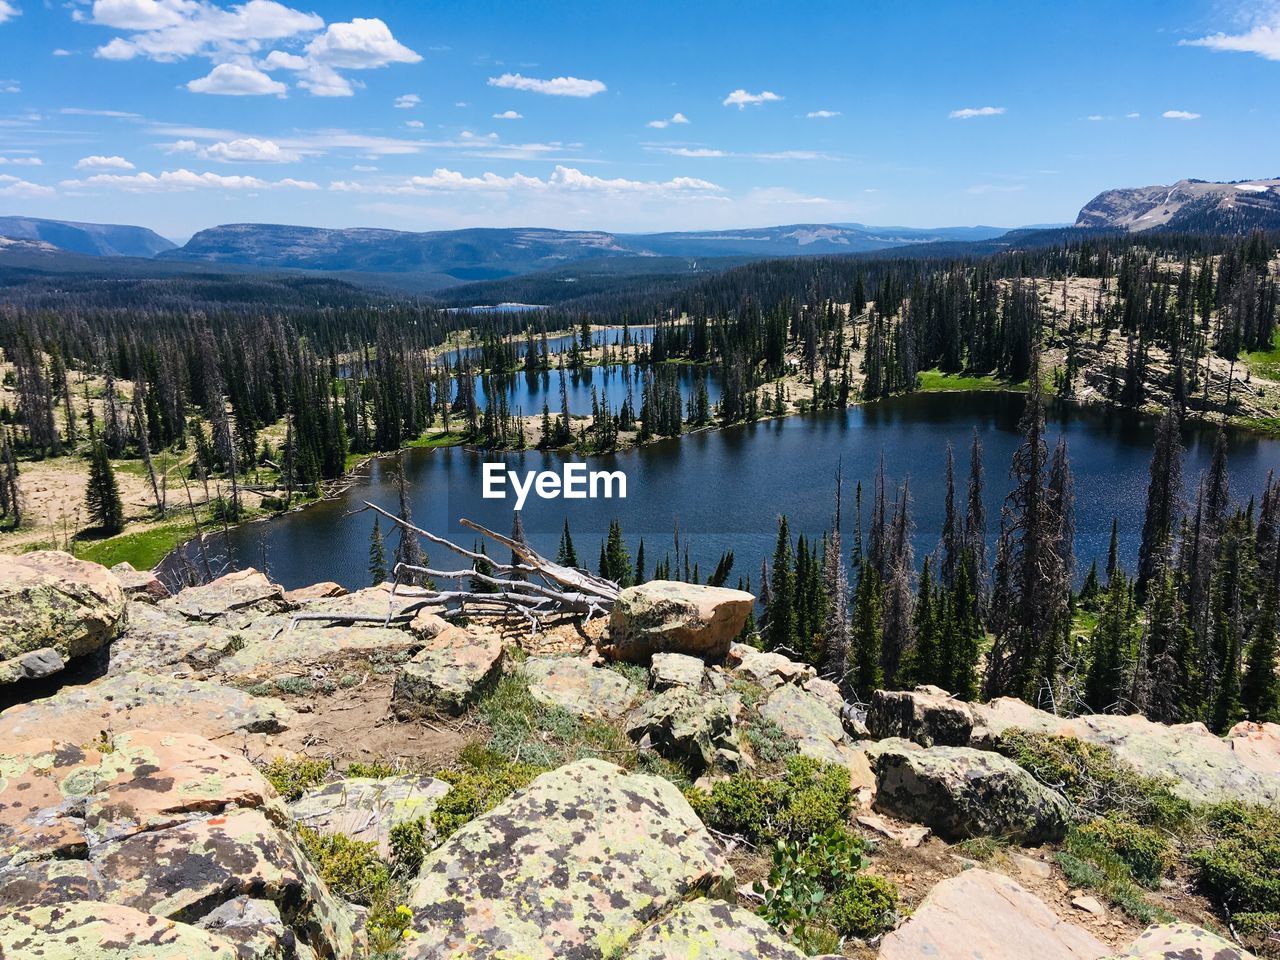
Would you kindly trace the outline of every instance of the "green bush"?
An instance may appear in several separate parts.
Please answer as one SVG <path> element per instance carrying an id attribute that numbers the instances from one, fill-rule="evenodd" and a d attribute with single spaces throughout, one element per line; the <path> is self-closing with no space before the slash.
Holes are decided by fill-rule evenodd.
<path id="1" fill-rule="evenodd" d="M 344 773 L 344 777 L 357 778 L 369 778 L 380 779 L 395 776 L 397 772 L 395 766 L 384 761 L 374 761 L 368 762 L 354 761 L 348 765 Z"/>
<path id="2" fill-rule="evenodd" d="M 859 873 L 848 885 L 836 891 L 830 906 L 830 916 L 837 930 L 843 935 L 867 940 L 891 928 L 896 917 L 899 899 L 897 887 L 890 881 L 880 876 Z"/>
<path id="3" fill-rule="evenodd" d="M 1098 818 L 1079 828 L 1078 832 L 1085 842 L 1095 842 L 1110 849 L 1129 869 L 1135 881 L 1154 890 L 1172 866 L 1175 858 L 1169 837 L 1159 831 L 1127 821 L 1108 818 Z"/>
<path id="4" fill-rule="evenodd" d="M 397 824 L 392 827 L 389 836 L 390 858 L 393 871 L 398 877 L 414 877 L 419 873 L 427 848 L 427 835 L 428 825 L 425 817 L 418 817 Z"/>
<path id="5" fill-rule="evenodd" d="M 437 803 L 431 814 L 431 822 L 439 839 L 443 841 L 464 824 L 494 808 L 513 792 L 526 786 L 547 768 L 525 763 L 512 763 L 498 757 L 499 762 L 479 767 L 469 765 L 461 769 L 441 771 L 437 777 L 451 784 L 451 789 Z"/>
<path id="6" fill-rule="evenodd" d="M 1118 908 L 1140 923 L 1148 924 L 1157 919 L 1170 921 L 1170 915 L 1149 903 L 1135 880 L 1130 866 L 1110 845 L 1104 837 L 1076 826 L 1069 831 L 1063 850 L 1057 854 L 1058 862 L 1070 882 L 1075 885 L 1095 890 Z"/>
<path id="7" fill-rule="evenodd" d="M 824 763 L 805 756 L 794 756 L 787 761 L 781 789 L 786 799 L 775 818 L 781 832 L 790 837 L 804 837 L 829 830 L 846 822 L 853 794 L 848 768 L 839 765 Z"/>
<path id="8" fill-rule="evenodd" d="M 1216 904 L 1230 915 L 1243 914 L 1255 915 L 1280 913 L 1280 811 L 1233 802 L 1210 807 L 1206 812 L 1205 825 L 1211 839 L 1206 846 L 1192 853 L 1190 859 L 1195 869 L 1198 886 Z"/>
<path id="9" fill-rule="evenodd" d="M 391 879 L 388 865 L 376 854 L 376 844 L 355 840 L 344 834 L 324 835 L 303 825 L 299 830 L 303 845 L 322 878 L 331 891 L 344 899 L 358 904 L 369 905 L 385 898 Z"/>
<path id="10" fill-rule="evenodd" d="M 302 757 L 292 759 L 276 758 L 260 769 L 263 775 L 273 786 L 281 797 L 287 801 L 297 800 L 306 790 L 325 782 L 332 768 L 332 761 Z"/>

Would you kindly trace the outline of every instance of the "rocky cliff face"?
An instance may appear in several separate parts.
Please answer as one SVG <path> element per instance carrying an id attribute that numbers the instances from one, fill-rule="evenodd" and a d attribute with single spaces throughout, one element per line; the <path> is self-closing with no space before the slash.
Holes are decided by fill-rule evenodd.
<path id="1" fill-rule="evenodd" d="M 1168 186 L 1162 185 L 1108 190 L 1100 194 L 1082 208 L 1075 223 L 1077 227 L 1119 229 L 1141 231 L 1159 227 L 1220 232 L 1239 232 L 1256 227 L 1274 229 L 1280 226 L 1280 179 L 1219 183 L 1187 179 Z"/>

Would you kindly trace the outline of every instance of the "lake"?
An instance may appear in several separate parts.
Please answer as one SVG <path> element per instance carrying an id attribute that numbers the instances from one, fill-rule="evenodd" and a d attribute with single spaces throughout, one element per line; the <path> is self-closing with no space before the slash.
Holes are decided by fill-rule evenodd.
<path id="1" fill-rule="evenodd" d="M 997 392 L 917 394 L 853 408 L 703 432 L 587 461 L 591 469 L 624 470 L 628 486 L 626 500 L 539 500 L 531 496 L 523 515 L 527 533 L 536 549 L 553 556 L 563 522 L 568 518 L 580 559 L 594 567 L 610 518 L 619 517 L 633 554 L 643 536 L 648 570 L 671 546 L 676 524 L 704 578 L 726 548 L 735 551 L 736 564 L 730 584 L 746 573 L 757 584 L 761 560 L 772 555 L 778 514 L 787 514 L 793 532 L 818 536 L 830 526 L 835 468 L 843 461 L 846 491 L 843 531 L 846 545 L 852 543 L 854 485 L 861 480 L 869 506 L 871 485 L 881 453 L 893 483 L 910 478 L 917 558 L 934 549 L 942 521 L 946 443 L 955 444 L 961 502 L 971 431 L 976 429 L 984 446 L 989 530 L 993 541 L 1009 483 L 1009 458 L 1017 445 L 1022 396 Z M 1050 444 L 1061 434 L 1067 438 L 1075 478 L 1077 582 L 1094 558 L 1105 564 L 1112 517 L 1119 518 L 1123 561 L 1131 571 L 1135 564 L 1155 421 L 1126 412 L 1061 406 L 1050 413 Z M 272 578 L 290 588 L 330 579 L 352 588 L 366 585 L 371 512 L 350 515 L 367 499 L 393 511 L 398 501 L 388 462 L 374 461 L 344 495 L 300 511 L 231 530 L 226 544 L 216 537 L 210 549 L 238 566 L 266 567 Z M 475 539 L 456 522 L 463 516 L 505 533 L 512 527 L 511 501 L 481 499 L 481 463 L 501 459 L 513 470 L 558 469 L 566 457 L 534 451 L 501 455 L 448 448 L 405 453 L 415 523 L 468 546 Z M 1268 470 L 1280 465 L 1280 441 L 1234 430 L 1228 434 L 1232 495 L 1241 502 L 1260 492 Z M 1211 456 L 1215 429 L 1191 425 L 1185 432 L 1185 479 L 1188 497 Z M 454 567 L 455 561 L 434 550 L 432 563 Z"/>
<path id="2" fill-rule="evenodd" d="M 646 370 L 633 364 L 618 364 L 606 367 L 586 367 L 565 371 L 565 381 L 570 413 L 574 415 L 588 415 L 592 413 L 592 391 L 602 400 L 607 394 L 610 409 L 617 411 L 631 389 L 635 411 L 639 413 Z M 495 379 L 495 383 L 504 390 L 511 413 L 521 410 L 526 417 L 541 414 L 544 401 L 554 417 L 560 410 L 559 370 L 539 372 L 521 372 Z M 671 365 L 679 381 L 685 403 L 694 396 L 699 373 L 705 376 L 709 400 L 713 404 L 719 401 L 721 393 L 718 376 L 713 371 L 685 365 Z M 487 405 L 488 399 L 482 378 L 477 378 L 476 397 L 481 408 Z"/>

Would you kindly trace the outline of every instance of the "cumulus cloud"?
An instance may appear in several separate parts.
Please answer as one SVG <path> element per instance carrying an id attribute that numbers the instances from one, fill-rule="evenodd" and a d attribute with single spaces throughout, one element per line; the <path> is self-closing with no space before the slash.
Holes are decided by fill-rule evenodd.
<path id="1" fill-rule="evenodd" d="M 72 51 L 62 48 L 57 48 L 52 51 L 52 55 L 56 57 L 68 57 L 73 55 Z"/>
<path id="2" fill-rule="evenodd" d="M 215 66 L 208 75 L 191 81 L 186 86 L 191 92 L 218 95 L 249 96 L 273 94 L 282 97 L 287 94 L 287 86 L 254 67 L 230 63 L 223 63 Z"/>
<path id="3" fill-rule="evenodd" d="M 835 111 L 824 109 L 808 112 L 805 117 L 812 119 L 827 119 L 837 117 L 842 115 L 841 111 Z"/>
<path id="4" fill-rule="evenodd" d="M 1179 120 L 1196 120 L 1201 118 L 1201 114 L 1184 110 L 1167 110 L 1162 113 L 1161 118 Z"/>
<path id="5" fill-rule="evenodd" d="M 412 177 L 407 180 L 373 184 L 348 181 L 333 181 L 328 189 L 338 192 L 404 194 L 443 192 L 530 192 L 542 194 L 565 193 L 586 193 L 610 195 L 655 196 L 692 196 L 721 193 L 724 188 L 706 180 L 681 176 L 663 182 L 597 177 L 574 168 L 557 165 L 550 176 L 543 178 L 516 173 L 509 176 L 488 172 L 473 177 L 447 168 L 437 168 L 429 175 Z"/>
<path id="6" fill-rule="evenodd" d="M 420 129 L 424 127 L 423 121 L 417 120 L 409 120 L 405 122 L 405 126 L 411 128 Z"/>
<path id="7" fill-rule="evenodd" d="M 33 198 L 54 195 L 54 188 L 34 183 L 9 175 L 0 174 L 0 196 L 19 198 Z"/>
<path id="8" fill-rule="evenodd" d="M 493 119 L 508 120 L 518 120 L 523 119 L 523 115 L 514 110 L 509 109 L 500 113 L 496 113 L 492 115 Z"/>
<path id="9" fill-rule="evenodd" d="M 105 156 L 101 155 L 92 155 L 80 159 L 75 165 L 75 169 L 108 169 L 131 170 L 135 169 L 134 165 L 123 157 L 116 155 Z"/>
<path id="10" fill-rule="evenodd" d="M 1002 107 L 985 106 L 976 108 L 972 107 L 961 108 L 951 111 L 948 116 L 949 119 L 969 119 L 979 117 L 997 116 L 1005 113 L 1006 109 Z"/>
<path id="11" fill-rule="evenodd" d="M 35 167 L 44 165 L 42 159 L 36 156 L 21 156 L 13 157 L 0 155 L 0 165 L 26 166 Z"/>
<path id="12" fill-rule="evenodd" d="M 3 23 L 11 19 L 20 15 L 21 11 L 13 4 L 7 0 L 0 0 L 0 23 Z"/>
<path id="13" fill-rule="evenodd" d="M 1280 10 L 1274 10 L 1269 21 L 1257 23 L 1247 32 L 1232 35 L 1221 32 L 1197 39 L 1179 41 L 1182 46 L 1202 47 L 1218 52 L 1236 52 L 1251 53 L 1272 61 L 1280 61 Z"/>
<path id="14" fill-rule="evenodd" d="M 410 93 L 397 97 L 394 102 L 394 106 L 399 109 L 413 109 L 421 103 L 421 99 L 419 95 Z"/>
<path id="15" fill-rule="evenodd" d="M 723 106 L 737 106 L 740 111 L 749 105 L 758 106 L 764 103 L 780 101 L 785 98 L 767 90 L 757 93 L 751 93 L 740 87 L 726 96 L 722 102 Z"/>
<path id="16" fill-rule="evenodd" d="M 585 98 L 607 91 L 607 87 L 602 81 L 591 79 L 581 79 L 570 76 L 541 79 L 523 76 L 518 73 L 505 73 L 498 77 L 490 77 L 487 82 L 489 86 L 537 93 L 546 95 Z"/>
<path id="17" fill-rule="evenodd" d="M 678 112 L 668 119 L 660 119 L 647 122 L 647 127 L 658 129 L 663 129 L 671 125 L 682 125 L 691 123 L 682 112 Z"/>
<path id="18" fill-rule="evenodd" d="M 300 155 L 293 151 L 283 149 L 272 140 L 255 138 L 242 138 L 212 144 L 200 152 L 202 156 L 227 162 L 266 162 L 279 163 L 294 162 L 300 159 Z"/>
<path id="19" fill-rule="evenodd" d="M 283 188 L 314 190 L 320 187 L 314 182 L 287 178 L 275 181 L 269 181 L 251 176 L 225 176 L 210 172 L 197 173 L 184 168 L 171 171 L 164 171 L 157 175 L 146 172 L 134 174 L 98 174 L 79 180 L 64 180 L 61 185 L 68 189 L 76 189 L 100 187 L 116 189 L 130 193 L 188 191 L 198 189 L 253 190 Z"/>

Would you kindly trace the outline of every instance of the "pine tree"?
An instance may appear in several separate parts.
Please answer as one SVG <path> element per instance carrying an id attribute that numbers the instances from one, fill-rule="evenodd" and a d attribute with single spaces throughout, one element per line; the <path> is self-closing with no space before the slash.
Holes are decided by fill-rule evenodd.
<path id="1" fill-rule="evenodd" d="M 782 648 L 794 650 L 796 645 L 795 600 L 795 582 L 793 552 L 787 517 L 781 516 L 778 522 L 778 531 L 770 580 L 770 601 L 767 608 L 767 623 L 765 637 L 765 649 L 770 650 Z"/>
<path id="2" fill-rule="evenodd" d="M 89 473 L 86 489 L 86 505 L 89 516 L 100 530 L 109 536 L 120 533 L 124 526 L 123 504 L 105 443 L 100 439 L 94 442 L 90 456 Z"/>
<path id="3" fill-rule="evenodd" d="M 1246 672 L 1242 684 L 1241 699 L 1247 716 L 1256 722 L 1280 722 L 1280 666 L 1277 662 L 1278 651 L 1277 636 L 1277 618 L 1280 607 L 1280 578 L 1273 574 L 1265 586 L 1263 602 L 1254 626 L 1248 649 Z M 1273 563 L 1274 568 L 1280 568 L 1280 563 Z"/>
<path id="4" fill-rule="evenodd" d="M 580 566 L 571 535 L 567 518 L 564 521 L 562 533 L 556 558 L 556 562 L 563 566 L 575 568 Z"/>
<path id="5" fill-rule="evenodd" d="M 901 685 L 940 684 L 941 680 L 939 666 L 940 626 L 930 565 L 930 559 L 927 555 L 923 561 L 915 610 L 915 648 L 908 679 Z"/>
<path id="6" fill-rule="evenodd" d="M 1161 567 L 1169 561 L 1175 522 L 1180 500 L 1183 450 L 1181 440 L 1180 422 L 1176 412 L 1171 408 L 1162 417 L 1158 426 L 1150 467 L 1146 506 L 1138 556 L 1137 588 L 1139 596 L 1145 596 L 1147 585 Z"/>
<path id="7" fill-rule="evenodd" d="M 869 700 L 873 692 L 883 686 L 883 676 L 881 668 L 881 602 L 879 578 L 873 567 L 865 566 L 861 573 L 855 598 L 852 627 L 852 659 L 849 683 L 855 695 L 865 702 Z"/>
<path id="8" fill-rule="evenodd" d="M 412 510 L 404 467 L 403 454 L 397 457 L 395 470 L 398 498 L 398 515 L 400 520 L 397 545 L 394 554 L 395 565 L 422 567 L 426 566 L 426 559 L 416 535 L 407 525 L 412 523 Z M 428 582 L 424 574 L 412 572 L 405 575 L 396 574 L 397 579 L 403 582 L 424 585 Z"/>
<path id="9" fill-rule="evenodd" d="M 385 582 L 387 578 L 386 555 L 384 539 L 381 530 L 379 518 L 375 515 L 374 524 L 370 536 L 369 559 L 368 572 L 369 570 L 371 584 L 375 586 Z"/>
<path id="10" fill-rule="evenodd" d="M 642 584 L 646 582 L 645 565 L 645 557 L 644 540 L 641 538 L 638 545 L 635 565 L 634 584 Z"/>
<path id="11" fill-rule="evenodd" d="M 1133 663 L 1133 618 L 1129 585 L 1123 573 L 1118 572 L 1109 582 L 1098 621 L 1090 642 L 1090 661 L 1085 683 L 1084 696 L 1087 703 L 1095 712 L 1100 712 L 1127 699 L 1130 692 Z"/>

